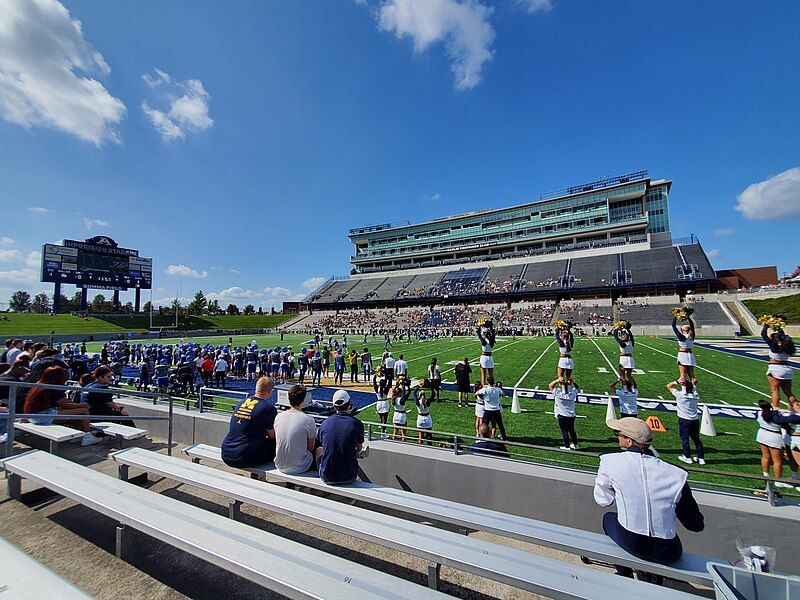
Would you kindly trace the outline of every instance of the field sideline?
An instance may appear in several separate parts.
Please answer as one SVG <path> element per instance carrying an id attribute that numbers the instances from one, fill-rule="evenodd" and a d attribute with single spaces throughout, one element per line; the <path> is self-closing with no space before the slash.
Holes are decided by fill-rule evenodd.
<path id="1" fill-rule="evenodd" d="M 734 355 L 709 348 L 698 348 L 696 352 L 699 367 L 697 374 L 702 400 L 709 403 L 753 405 L 760 399 L 769 397 L 769 388 L 765 377 L 766 363 L 755 358 Z M 519 338 L 499 337 L 495 349 L 495 376 L 507 388 L 519 387 L 543 389 L 554 378 L 558 354 L 552 338 Z M 717 438 L 703 438 L 706 448 L 707 468 L 760 475 L 760 452 L 754 439 L 758 428 L 755 422 L 743 419 L 715 417 Z M 437 356 L 445 380 L 453 380 L 454 361 L 468 357 L 473 367 L 473 380 L 480 378 L 477 363 L 480 352 L 478 340 L 469 337 L 423 341 L 393 343 L 392 352 L 396 358 L 402 353 L 409 364 L 409 374 L 413 377 L 425 377 L 431 357 Z M 678 376 L 675 357 L 677 343 L 668 339 L 637 338 L 635 357 L 638 372 L 636 376 L 641 397 L 670 397 L 665 385 Z M 619 347 L 612 338 L 577 338 L 574 353 L 575 365 L 574 378 L 584 393 L 605 393 L 614 376 Z M 510 414 L 510 398 L 506 398 L 504 418 L 510 439 L 531 444 L 556 447 L 560 445 L 559 431 L 549 402 L 521 397 L 522 415 Z M 605 425 L 605 407 L 579 404 L 577 410 L 580 416 L 576 425 L 582 450 L 601 453 L 613 450 L 617 443 Z M 458 408 L 454 393 L 442 393 L 443 402 L 432 406 L 434 429 L 474 436 L 473 408 Z M 656 434 L 655 446 L 665 460 L 679 464 L 676 457 L 680 452 L 676 414 L 663 412 L 651 413 L 644 411 L 639 416 L 658 415 L 668 431 Z M 308 340 L 308 336 L 286 335 L 283 343 L 277 335 L 264 336 L 233 336 L 234 345 L 243 345 L 255 338 L 261 347 L 291 344 L 296 351 Z M 566 456 L 559 452 L 523 451 L 539 459 L 563 464 Z M 693 475 L 693 479 L 739 486 L 748 484 L 740 480 L 719 476 Z M 596 466 L 596 458 L 568 454 L 566 464 Z M 379 357 L 383 351 L 383 340 L 375 337 L 366 344 L 374 356 Z M 358 413 L 365 421 L 378 421 L 373 406 Z M 226 344 L 229 338 L 191 338 L 198 343 Z M 349 346 L 360 351 L 364 346 L 362 336 L 349 336 Z M 409 411 L 409 425 L 414 425 L 416 412 L 413 408 Z M 88 344 L 89 351 L 99 350 L 100 343 Z M 160 343 L 174 343 L 179 339 L 163 339 Z M 333 383 L 323 379 L 324 386 Z"/>

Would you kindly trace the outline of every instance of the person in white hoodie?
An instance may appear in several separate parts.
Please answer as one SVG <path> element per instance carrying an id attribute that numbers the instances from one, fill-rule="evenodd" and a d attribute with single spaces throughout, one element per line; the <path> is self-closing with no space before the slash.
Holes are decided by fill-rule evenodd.
<path id="1" fill-rule="evenodd" d="M 677 533 L 678 520 L 688 531 L 699 532 L 704 529 L 704 519 L 688 485 L 686 471 L 659 459 L 651 448 L 653 432 L 644 421 L 630 416 L 606 423 L 618 437 L 620 448 L 624 451 L 602 455 L 594 488 L 594 499 L 601 507 L 616 504 L 617 512 L 608 512 L 603 517 L 603 531 L 623 549 L 641 559 L 662 564 L 669 564 L 679 559 L 682 554 L 682 545 Z M 618 575 L 633 577 L 633 570 L 627 567 L 615 565 Z M 660 584 L 663 578 L 651 575 L 647 578 L 654 583 Z"/>

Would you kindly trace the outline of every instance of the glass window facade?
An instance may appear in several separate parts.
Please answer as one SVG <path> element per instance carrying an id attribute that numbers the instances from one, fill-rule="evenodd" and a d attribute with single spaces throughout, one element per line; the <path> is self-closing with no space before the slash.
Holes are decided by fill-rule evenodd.
<path id="1" fill-rule="evenodd" d="M 649 223 L 648 228 L 648 232 L 653 233 L 660 233 L 670 231 L 669 217 L 668 194 L 668 184 L 662 184 L 651 188 L 645 196 L 645 209 L 647 210 Z"/>

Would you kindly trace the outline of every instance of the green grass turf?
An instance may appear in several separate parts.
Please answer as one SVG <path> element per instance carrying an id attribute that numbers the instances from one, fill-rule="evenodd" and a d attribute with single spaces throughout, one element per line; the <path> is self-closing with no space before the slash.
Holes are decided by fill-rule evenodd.
<path id="1" fill-rule="evenodd" d="M 697 374 L 702 401 L 752 406 L 760 398 L 767 398 L 769 389 L 765 378 L 766 364 L 758 360 L 724 353 L 711 349 L 697 348 L 699 368 Z M 555 377 L 558 354 L 550 338 L 513 338 L 500 337 L 495 347 L 495 375 L 506 387 L 543 388 Z M 757 431 L 756 422 L 715 416 L 715 425 L 719 435 L 713 438 L 703 437 L 706 448 L 707 468 L 760 475 L 760 452 L 754 439 Z M 438 358 L 445 380 L 453 380 L 454 366 L 446 363 L 468 357 L 473 367 L 473 380 L 479 378 L 478 360 L 480 347 L 476 339 L 458 337 L 414 343 L 395 343 L 391 349 L 396 358 L 402 353 L 408 362 L 410 377 L 424 377 L 432 355 Z M 670 340 L 642 337 L 637 339 L 635 357 L 637 367 L 646 373 L 636 376 L 642 398 L 671 397 L 665 386 L 678 375 L 675 357 L 677 343 Z M 617 363 L 618 347 L 612 338 L 577 338 L 575 349 L 575 379 L 585 393 L 604 393 L 615 376 L 608 361 L 613 365 Z M 510 398 L 506 398 L 504 417 L 509 437 L 513 441 L 556 448 L 561 444 L 559 431 L 550 402 L 521 398 L 523 415 L 510 414 Z M 577 411 L 588 418 L 578 420 L 576 426 L 583 451 L 599 453 L 615 450 L 616 442 L 605 425 L 606 407 L 579 404 Z M 449 401 L 432 406 L 434 429 L 465 435 L 474 435 L 474 412 L 472 408 L 457 408 L 455 394 L 444 392 L 442 398 Z M 672 413 L 642 411 L 643 418 L 655 413 L 669 431 L 656 434 L 655 446 L 665 460 L 681 465 L 677 460 L 680 449 L 676 415 Z M 521 453 L 547 463 L 595 467 L 599 461 L 594 457 L 522 448 Z M 234 336 L 233 345 L 243 345 L 255 338 L 261 347 L 291 345 L 298 350 L 309 336 L 287 335 L 282 343 L 277 335 L 263 336 Z M 755 486 L 755 482 L 728 477 L 693 473 L 692 480 L 738 486 Z M 382 339 L 374 338 L 366 344 L 378 359 L 384 350 Z M 227 335 L 204 338 L 190 338 L 198 343 L 227 344 Z M 358 414 L 363 420 L 377 422 L 378 418 L 372 406 Z M 362 336 L 349 336 L 350 348 L 361 350 L 364 346 Z M 412 408 L 409 413 L 409 425 L 415 424 L 416 413 Z M 88 344 L 91 351 L 98 350 L 101 344 Z M 160 343 L 176 342 L 179 338 L 170 338 Z"/>
<path id="2" fill-rule="evenodd" d="M 9 320 L 0 320 L 0 336 L 23 335 L 49 335 L 53 330 L 57 334 L 78 334 L 111 333 L 130 331 L 145 331 L 149 329 L 151 319 L 146 315 L 110 317 L 94 316 L 85 318 L 66 314 L 53 315 L 43 314 L 25 314 L 8 312 L 3 315 Z M 281 315 L 243 316 L 224 315 L 220 316 L 201 316 L 181 317 L 178 328 L 187 330 L 208 329 L 260 329 L 273 327 L 291 318 L 293 315 Z M 174 316 L 153 317 L 153 328 L 174 326 Z"/>
<path id="3" fill-rule="evenodd" d="M 757 318 L 765 314 L 783 314 L 787 316 L 787 322 L 793 324 L 800 323 L 800 294 L 793 295 L 774 298 L 769 298 L 761 300 L 744 300 L 743 302 Z"/>

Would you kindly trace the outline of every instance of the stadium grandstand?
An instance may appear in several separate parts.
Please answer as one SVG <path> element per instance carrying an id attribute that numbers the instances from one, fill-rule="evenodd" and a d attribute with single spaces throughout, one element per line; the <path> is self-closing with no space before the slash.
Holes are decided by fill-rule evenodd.
<path id="1" fill-rule="evenodd" d="M 418 305 L 533 300 L 561 300 L 577 298 L 609 298 L 613 301 L 629 295 L 679 295 L 710 292 L 717 281 L 714 270 L 697 237 L 673 239 L 669 223 L 670 180 L 650 178 L 646 170 L 574 186 L 543 195 L 536 201 L 505 208 L 464 213 L 417 224 L 391 223 L 354 228 L 348 232 L 354 247 L 350 276 L 331 278 L 306 298 L 307 305 L 317 310 Z"/>

